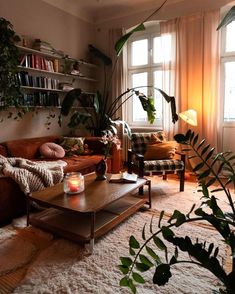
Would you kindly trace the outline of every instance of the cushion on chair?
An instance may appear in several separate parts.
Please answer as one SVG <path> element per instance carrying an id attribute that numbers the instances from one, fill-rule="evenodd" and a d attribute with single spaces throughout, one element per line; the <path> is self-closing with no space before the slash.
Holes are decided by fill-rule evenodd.
<path id="1" fill-rule="evenodd" d="M 165 139 L 166 138 L 165 133 L 164 131 L 157 131 L 159 132 L 151 133 L 133 133 L 131 137 L 131 146 L 132 150 L 134 153 L 143 154 L 145 153 L 147 149 L 147 145 L 151 143 L 156 143 L 156 140 L 158 140 L 162 143 Z M 155 138 L 155 142 L 154 140 Z"/>
<path id="2" fill-rule="evenodd" d="M 148 143 L 146 152 L 144 154 L 144 159 L 147 160 L 152 160 L 167 159 L 171 159 L 174 157 L 176 149 L 177 149 L 177 142 L 173 141 L 167 141 L 165 142 L 160 142 L 153 144 L 149 144 Z"/>

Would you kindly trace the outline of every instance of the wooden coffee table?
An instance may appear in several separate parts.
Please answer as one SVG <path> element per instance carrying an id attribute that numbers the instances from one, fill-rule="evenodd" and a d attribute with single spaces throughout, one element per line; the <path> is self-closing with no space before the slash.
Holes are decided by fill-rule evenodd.
<path id="1" fill-rule="evenodd" d="M 63 184 L 61 183 L 40 191 L 30 193 L 27 197 L 27 225 L 30 224 L 77 242 L 90 242 L 90 251 L 92 252 L 94 244 L 94 240 L 108 231 L 142 207 L 147 203 L 151 208 L 151 183 L 148 179 L 138 178 L 136 183 L 109 183 L 110 174 L 106 181 L 95 181 L 95 174 L 90 174 L 85 176 L 85 191 L 79 194 L 72 195 L 68 195 L 63 192 Z M 30 214 L 32 200 L 42 206 L 48 208 L 38 213 Z M 148 193 L 147 197 L 132 193 L 137 189 L 142 187 L 148 185 Z"/>

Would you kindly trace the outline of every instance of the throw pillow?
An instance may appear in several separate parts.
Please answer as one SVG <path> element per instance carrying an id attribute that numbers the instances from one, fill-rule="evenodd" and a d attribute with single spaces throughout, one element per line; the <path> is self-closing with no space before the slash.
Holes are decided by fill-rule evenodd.
<path id="1" fill-rule="evenodd" d="M 151 135 L 150 144 L 155 144 L 161 142 L 166 142 L 166 136 L 164 131 L 159 131 L 156 133 L 152 133 Z"/>
<path id="2" fill-rule="evenodd" d="M 54 159 L 63 158 L 65 155 L 65 150 L 59 145 L 55 143 L 50 142 L 42 144 L 39 148 L 39 151 L 42 156 L 46 158 Z"/>
<path id="3" fill-rule="evenodd" d="M 84 139 L 86 138 L 80 137 L 64 137 L 62 142 L 60 144 L 64 149 L 67 156 L 78 155 L 83 154 L 84 152 Z"/>
<path id="4" fill-rule="evenodd" d="M 168 141 L 164 142 L 160 142 L 155 144 L 148 144 L 147 149 L 144 155 L 144 159 L 147 160 L 154 160 L 167 159 L 171 159 L 174 157 L 176 149 L 177 149 L 177 143 L 174 141 Z"/>

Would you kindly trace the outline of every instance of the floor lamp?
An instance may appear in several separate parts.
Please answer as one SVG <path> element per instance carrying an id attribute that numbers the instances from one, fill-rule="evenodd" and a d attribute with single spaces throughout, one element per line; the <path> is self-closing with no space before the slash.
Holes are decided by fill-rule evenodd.
<path id="1" fill-rule="evenodd" d="M 197 112 L 193 109 L 189 109 L 183 112 L 179 113 L 179 117 L 190 125 L 195 126 L 197 126 Z M 189 179 L 191 174 L 193 173 L 190 173 L 186 172 L 185 175 L 185 179 Z M 189 161 L 188 162 L 188 163 L 191 168 L 191 165 Z"/>

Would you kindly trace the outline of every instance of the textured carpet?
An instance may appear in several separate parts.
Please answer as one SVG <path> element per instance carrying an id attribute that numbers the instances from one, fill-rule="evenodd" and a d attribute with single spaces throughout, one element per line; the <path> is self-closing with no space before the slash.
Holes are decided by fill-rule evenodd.
<path id="1" fill-rule="evenodd" d="M 147 212 L 137 213 L 101 238 L 96 241 L 93 255 L 87 256 L 86 252 L 80 245 L 61 239 L 53 239 L 52 235 L 31 227 L 25 228 L 25 219 L 16 220 L 13 224 L 1 229 L 0 234 L 0 293 L 11 293 L 15 287 L 15 293 L 101 293 L 129 293 L 127 290 L 118 286 L 119 280 L 121 276 L 117 267 L 120 256 L 128 255 L 128 239 L 131 234 L 140 236 L 144 222 L 149 223 L 152 214 L 156 215 L 156 222 L 160 211 L 164 209 L 169 216 L 175 208 L 187 213 L 194 202 L 200 202 L 201 193 L 197 193 L 196 184 L 186 183 L 185 192 L 178 193 L 178 182 L 173 180 L 163 181 L 156 177 L 152 181 L 153 210 Z M 191 294 L 210 293 L 218 281 L 206 270 L 188 264 L 175 267 L 173 277 L 167 286 L 159 288 L 151 283 L 152 274 L 148 273 L 146 278 L 149 282 L 138 288 L 138 293 L 150 294 L 155 293 L 178 293 Z M 190 235 L 199 237 L 203 241 L 221 243 L 217 234 L 213 229 L 192 225 L 185 225 L 179 229 L 182 235 Z M 227 208 L 226 200 L 223 195 L 217 194 L 223 207 Z M 222 247 L 221 254 L 227 255 L 226 248 Z M 5 262 L 1 263 L 3 254 Z"/>

